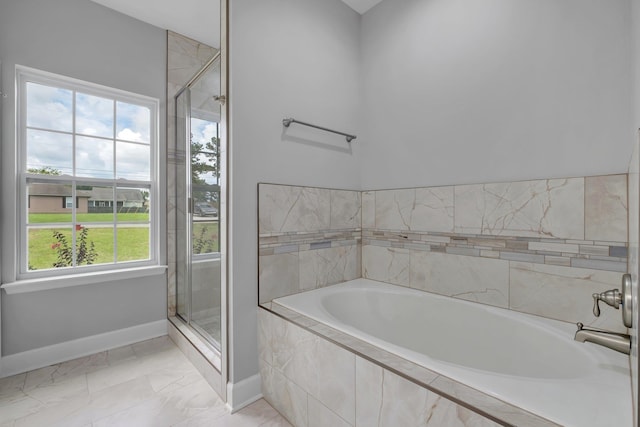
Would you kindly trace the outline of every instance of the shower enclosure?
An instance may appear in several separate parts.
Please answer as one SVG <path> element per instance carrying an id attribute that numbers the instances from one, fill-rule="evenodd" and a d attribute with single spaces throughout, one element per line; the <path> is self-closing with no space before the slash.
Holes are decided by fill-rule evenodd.
<path id="1" fill-rule="evenodd" d="M 223 158 L 221 154 L 221 96 L 220 55 L 216 54 L 175 96 L 177 164 L 176 175 L 176 197 L 177 201 L 176 224 L 176 315 L 219 352 L 221 351 L 221 313 L 223 278 L 221 254 L 223 246 L 221 242 L 224 221 L 223 194 L 221 190 L 221 178 L 223 174 Z"/>

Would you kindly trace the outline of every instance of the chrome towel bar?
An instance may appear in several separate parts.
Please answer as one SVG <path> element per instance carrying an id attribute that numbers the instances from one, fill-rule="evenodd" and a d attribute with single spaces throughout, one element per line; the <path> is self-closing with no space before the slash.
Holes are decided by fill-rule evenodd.
<path id="1" fill-rule="evenodd" d="M 285 118 L 282 122 L 285 127 L 289 127 L 293 123 L 297 123 L 306 126 L 318 129 L 337 134 L 345 136 L 346 141 L 350 143 L 351 141 L 357 138 L 358 136 L 334 130 L 323 127 L 308 123 L 297 120 L 293 118 Z"/>

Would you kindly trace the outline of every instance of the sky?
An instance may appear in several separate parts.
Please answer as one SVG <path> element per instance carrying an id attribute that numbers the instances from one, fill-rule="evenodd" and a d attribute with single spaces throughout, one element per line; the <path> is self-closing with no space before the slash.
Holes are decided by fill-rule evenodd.
<path id="1" fill-rule="evenodd" d="M 116 177 L 132 180 L 150 180 L 150 146 L 151 114 L 149 108 L 134 104 L 111 100 L 79 92 L 75 92 L 75 101 L 76 151 L 75 149 L 76 162 L 75 177 L 113 178 L 116 170 Z M 74 174 L 72 161 L 74 113 L 73 109 L 74 91 L 29 82 L 27 88 L 27 168 L 39 168 L 48 166 L 70 175 Z"/>

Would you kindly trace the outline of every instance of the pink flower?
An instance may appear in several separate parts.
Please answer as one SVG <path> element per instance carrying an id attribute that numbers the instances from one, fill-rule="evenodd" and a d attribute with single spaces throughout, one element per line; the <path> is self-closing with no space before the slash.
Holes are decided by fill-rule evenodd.
<path id="1" fill-rule="evenodd" d="M 51 249 L 56 249 L 60 247 L 62 245 L 59 243 L 55 243 L 51 245 Z"/>

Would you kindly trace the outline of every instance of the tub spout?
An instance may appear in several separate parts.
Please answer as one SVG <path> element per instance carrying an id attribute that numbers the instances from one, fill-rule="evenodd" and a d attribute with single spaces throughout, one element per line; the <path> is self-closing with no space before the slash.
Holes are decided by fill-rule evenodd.
<path id="1" fill-rule="evenodd" d="M 629 355 L 631 348 L 630 335 L 608 331 L 592 329 L 586 329 L 582 323 L 578 322 L 577 324 L 578 328 L 574 338 L 577 342 L 591 342 Z"/>

